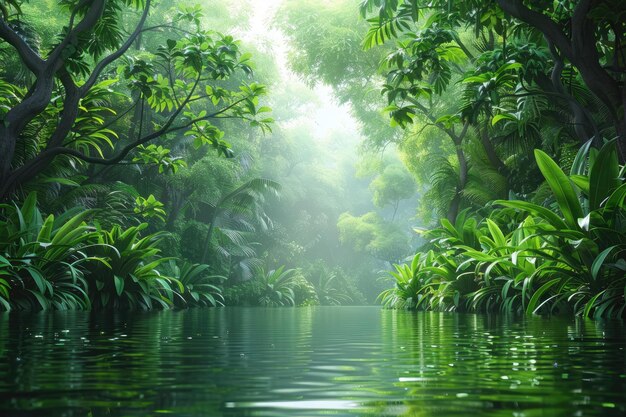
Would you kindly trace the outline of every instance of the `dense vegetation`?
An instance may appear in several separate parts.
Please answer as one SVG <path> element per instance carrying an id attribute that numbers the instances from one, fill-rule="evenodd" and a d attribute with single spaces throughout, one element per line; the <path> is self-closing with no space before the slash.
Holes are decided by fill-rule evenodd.
<path id="1" fill-rule="evenodd" d="M 364 21 L 353 20 L 354 2 L 320 8 L 294 1 L 285 20 L 292 22 L 287 31 L 295 45 L 296 69 L 312 79 L 333 85 L 341 99 L 353 104 L 355 115 L 362 120 L 370 149 L 384 149 L 390 142 L 399 148 L 404 163 L 414 175 L 422 195 L 418 214 L 424 226 L 416 229 L 427 241 L 408 264 L 396 265 L 391 275 L 396 285 L 380 294 L 386 306 L 422 309 L 543 313 L 571 311 L 584 315 L 622 316 L 624 311 L 624 276 L 626 272 L 624 189 L 625 136 L 624 91 L 626 10 L 622 1 L 587 2 L 457 1 L 401 1 L 363 0 L 359 6 Z M 380 104 L 395 125 L 403 128 L 403 134 L 381 134 L 372 127 L 371 103 L 377 101 L 370 91 L 380 91 L 387 101 Z M 340 37 L 344 40 L 328 51 L 329 40 Z M 364 68 L 373 60 L 378 64 L 379 73 Z M 312 21 L 328 22 L 315 30 Z"/>
<path id="2" fill-rule="evenodd" d="M 382 299 L 389 306 L 430 309 L 542 313 L 568 310 L 586 316 L 623 316 L 625 306 L 626 242 L 623 163 L 626 159 L 626 138 L 624 106 L 624 37 L 626 8 L 622 2 L 532 2 L 513 1 L 479 2 L 391 2 L 371 0 L 361 3 L 361 11 L 370 25 L 363 44 L 368 48 L 391 41 L 396 42 L 383 64 L 386 79 L 382 90 L 388 100 L 387 111 L 396 123 L 409 129 L 427 123 L 449 141 L 444 163 L 430 175 L 430 194 L 438 204 L 442 227 L 425 233 L 431 242 L 415 256 L 410 265 L 395 266 L 396 288 L 383 292 Z"/>
<path id="3" fill-rule="evenodd" d="M 320 2 L 285 0 L 274 18 L 284 49 L 269 50 L 257 36 L 248 45 L 227 34 L 252 24 L 253 4 L 235 8 L 224 0 L 198 7 L 174 0 L 4 1 L 0 5 L 0 309 L 162 308 L 240 304 L 273 306 L 364 303 L 379 295 L 385 305 L 397 308 L 541 313 L 570 312 L 587 316 L 623 316 L 626 303 L 626 226 L 624 168 L 626 157 L 626 6 L 619 0 L 568 2 L 379 0 Z M 343 109 L 349 108 L 361 132 L 344 127 L 323 131 L 310 117 L 328 96 L 328 87 Z M 290 69 L 308 85 L 284 73 L 275 61 L 286 48 Z M 378 270 L 392 269 L 393 282 L 377 280 Z"/>
<path id="4" fill-rule="evenodd" d="M 345 273 L 340 263 L 324 259 L 321 228 L 315 234 L 303 229 L 324 226 L 303 216 L 322 216 L 330 229 L 338 206 L 316 207 L 309 203 L 330 190 L 310 190 L 328 170 L 306 177 L 298 173 L 299 164 L 309 171 L 316 161 L 306 154 L 299 162 L 297 153 L 314 144 L 311 137 L 293 143 L 299 132 L 282 131 L 275 125 L 271 143 L 266 138 L 273 124 L 264 83 L 278 77 L 275 66 L 259 52 L 260 66 L 254 71 L 251 56 L 234 37 L 213 30 L 234 28 L 246 15 L 234 15 L 227 2 L 214 4 L 208 16 L 202 7 L 173 1 L 2 2 L 0 57 L 2 64 L 0 83 L 0 196 L 2 200 L 0 219 L 0 309 L 164 308 L 235 303 L 273 305 L 354 303 L 364 301 L 353 276 Z M 275 92 L 276 116 L 291 103 L 281 104 L 291 92 Z M 284 264 L 297 269 L 284 272 L 289 279 L 277 279 L 270 271 L 287 269 Z M 282 216 L 281 210 L 294 213 L 293 217 Z M 281 117 L 288 120 L 299 116 L 291 114 Z M 310 188 L 307 196 L 297 190 Z M 297 129 L 306 130 L 297 123 L 291 123 Z"/>

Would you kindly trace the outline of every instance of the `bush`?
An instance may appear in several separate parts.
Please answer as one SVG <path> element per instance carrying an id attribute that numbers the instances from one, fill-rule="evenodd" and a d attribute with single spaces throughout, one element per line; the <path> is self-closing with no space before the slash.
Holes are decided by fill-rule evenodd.
<path id="1" fill-rule="evenodd" d="M 571 311 L 584 317 L 623 317 L 625 309 L 624 290 L 626 286 L 626 224 L 624 168 L 619 165 L 614 141 L 610 141 L 599 152 L 584 146 L 576 157 L 568 177 L 551 158 L 540 150 L 535 152 L 537 161 L 552 193 L 552 202 L 546 207 L 523 201 L 496 201 L 490 218 L 476 220 L 462 213 L 454 225 L 444 219 L 440 228 L 425 233 L 431 240 L 432 249 L 415 255 L 410 265 L 396 265 L 392 274 L 397 286 L 380 294 L 383 304 L 389 307 L 418 309 L 523 312 L 529 314 Z M 511 219 L 523 219 L 510 231 Z"/>
<path id="2" fill-rule="evenodd" d="M 113 226 L 109 231 L 86 223 L 93 211 L 74 209 L 57 216 L 50 214 L 44 218 L 37 206 L 36 193 L 31 193 L 21 206 L 8 204 L 0 205 L 0 310 L 60 309 L 122 308 L 133 309 L 144 309 L 195 306 L 213 306 L 222 304 L 221 291 L 218 285 L 222 278 L 209 275 L 207 265 L 194 265 L 161 256 L 158 246 L 166 234 L 160 233 L 141 235 L 147 224 L 125 228 Z M 163 274 L 168 261 L 170 276 Z"/>

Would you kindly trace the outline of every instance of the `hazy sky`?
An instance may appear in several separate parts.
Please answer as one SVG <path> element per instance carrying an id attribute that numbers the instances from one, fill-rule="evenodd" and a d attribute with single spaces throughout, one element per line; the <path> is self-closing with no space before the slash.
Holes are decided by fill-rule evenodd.
<path id="1" fill-rule="evenodd" d="M 242 38 L 248 42 L 267 46 L 268 52 L 274 56 L 280 70 L 280 77 L 292 80 L 298 78 L 288 70 L 287 59 L 288 46 L 285 38 L 281 32 L 272 26 L 272 20 L 283 0 L 264 0 L 256 1 L 251 2 L 254 12 L 254 16 L 251 20 L 249 30 L 242 34 Z M 315 90 L 320 104 L 311 114 L 302 115 L 315 125 L 315 137 L 321 141 L 325 141 L 332 137 L 331 132 L 338 131 L 343 133 L 347 136 L 353 137 L 358 135 L 358 127 L 356 121 L 351 117 L 349 106 L 337 104 L 333 97 L 332 89 L 326 86 L 317 86 Z"/>

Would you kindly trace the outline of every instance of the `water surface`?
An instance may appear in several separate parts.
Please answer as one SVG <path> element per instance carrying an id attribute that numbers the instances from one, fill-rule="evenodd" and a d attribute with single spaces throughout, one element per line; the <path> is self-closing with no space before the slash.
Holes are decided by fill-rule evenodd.
<path id="1" fill-rule="evenodd" d="M 626 416 L 626 328 L 622 322 L 549 318 L 512 319 L 474 315 L 388 311 L 373 307 L 317 307 L 272 309 L 248 308 L 203 309 L 144 313 L 100 313 L 66 312 L 27 314 L 0 314 L 0 416 L 196 416 L 397 416 L 418 417 L 477 416 Z"/>

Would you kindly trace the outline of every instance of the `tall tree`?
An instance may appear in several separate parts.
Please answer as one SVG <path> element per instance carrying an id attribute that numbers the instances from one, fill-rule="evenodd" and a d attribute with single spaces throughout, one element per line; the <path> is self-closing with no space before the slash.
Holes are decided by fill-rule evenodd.
<path id="1" fill-rule="evenodd" d="M 264 93 L 264 87 L 254 83 L 232 90 L 207 84 L 215 80 L 225 80 L 238 71 L 250 72 L 247 55 L 241 55 L 236 41 L 231 37 L 200 29 L 198 25 L 180 24 L 199 21 L 199 10 L 177 14 L 172 22 L 147 25 L 152 0 L 123 0 L 63 1 L 57 6 L 58 12 L 66 14 L 66 23 L 54 42 L 42 48 L 34 48 L 20 32 L 30 17 L 23 10 L 21 0 L 9 0 L 0 9 L 0 46 L 5 52 L 0 59 L 16 56 L 31 74 L 24 83 L 13 83 L 0 78 L 3 105 L 0 109 L 0 199 L 7 199 L 16 189 L 44 172 L 55 161 L 63 157 L 70 165 L 91 164 L 112 165 L 120 163 L 141 146 L 164 136 L 191 136 L 198 146 L 207 143 L 228 154 L 228 144 L 222 140 L 223 133 L 209 121 L 221 117 L 240 117 L 263 125 L 271 120 L 261 116 L 267 109 L 258 107 L 258 96 Z M 170 37 L 154 53 L 136 57 L 125 56 L 142 34 L 173 27 Z M 110 128 L 131 115 L 136 107 L 141 115 L 149 110 L 159 116 L 150 125 L 143 125 L 143 117 L 139 117 L 139 126 L 130 130 L 134 137 L 122 138 Z M 133 99 L 117 111 L 108 106 L 113 96 L 114 89 Z M 123 25 L 137 13 L 130 28 Z M 198 108 L 201 102 L 209 111 Z M 110 68 L 117 63 L 117 72 Z"/>
<path id="2" fill-rule="evenodd" d="M 558 83 L 564 66 L 562 61 L 566 61 L 577 69 L 589 90 L 605 105 L 613 122 L 618 139 L 618 148 L 622 162 L 626 161 L 626 86 L 624 74 L 626 73 L 626 3 L 620 0 L 581 0 L 576 2 L 562 1 L 539 1 L 530 3 L 519 0 L 497 0 L 497 4 L 507 13 L 541 33 L 548 44 L 554 61 L 553 78 Z"/>

